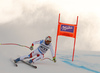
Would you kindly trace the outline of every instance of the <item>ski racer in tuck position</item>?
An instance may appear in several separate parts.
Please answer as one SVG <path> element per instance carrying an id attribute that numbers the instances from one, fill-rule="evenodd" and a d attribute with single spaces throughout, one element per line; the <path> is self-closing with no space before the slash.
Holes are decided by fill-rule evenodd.
<path id="1" fill-rule="evenodd" d="M 53 59 L 54 62 L 56 62 L 56 56 L 55 58 L 53 48 L 51 42 L 51 38 L 52 37 L 48 36 L 44 39 L 46 40 L 41 40 L 33 42 L 29 49 L 32 50 L 33 50 L 33 46 L 36 44 L 40 44 L 38 48 L 33 51 L 28 55 L 22 56 L 14 60 L 15 64 L 16 63 L 20 61 L 25 59 L 32 58 L 29 61 L 30 65 L 32 62 L 34 63 L 39 60 L 44 58 L 44 54 L 49 50 L 47 49 L 50 49 Z M 33 56 L 37 56 L 38 57 L 34 58 L 31 57 L 35 57 Z"/>

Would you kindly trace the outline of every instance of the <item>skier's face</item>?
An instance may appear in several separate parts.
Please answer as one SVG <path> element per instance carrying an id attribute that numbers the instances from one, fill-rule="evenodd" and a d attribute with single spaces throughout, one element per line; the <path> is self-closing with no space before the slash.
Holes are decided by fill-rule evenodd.
<path id="1" fill-rule="evenodd" d="M 49 40 L 45 41 L 46 45 L 48 45 L 52 42 L 51 41 L 47 41 Z"/>

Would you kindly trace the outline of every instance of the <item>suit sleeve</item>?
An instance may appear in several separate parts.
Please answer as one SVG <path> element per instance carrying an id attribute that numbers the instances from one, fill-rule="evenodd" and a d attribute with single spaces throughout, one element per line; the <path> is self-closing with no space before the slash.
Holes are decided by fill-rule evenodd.
<path id="1" fill-rule="evenodd" d="M 34 41 L 32 44 L 33 47 L 35 44 L 39 44 L 43 43 L 43 40 L 38 40 L 40 41 Z"/>
<path id="2" fill-rule="evenodd" d="M 53 46 L 51 45 L 50 49 L 52 57 L 54 57 L 54 55 Z"/>

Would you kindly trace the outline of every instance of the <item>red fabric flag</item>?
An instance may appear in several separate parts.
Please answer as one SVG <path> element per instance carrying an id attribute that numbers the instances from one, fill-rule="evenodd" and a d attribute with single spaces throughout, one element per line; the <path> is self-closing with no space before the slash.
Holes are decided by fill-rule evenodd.
<path id="1" fill-rule="evenodd" d="M 77 25 L 71 24 L 61 23 L 59 22 L 58 26 L 58 30 L 57 35 L 60 35 L 69 37 L 76 38 L 76 35 Z"/>

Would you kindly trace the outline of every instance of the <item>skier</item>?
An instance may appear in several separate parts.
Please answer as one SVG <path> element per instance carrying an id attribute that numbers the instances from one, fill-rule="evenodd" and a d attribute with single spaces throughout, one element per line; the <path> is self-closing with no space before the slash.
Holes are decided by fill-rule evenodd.
<path id="1" fill-rule="evenodd" d="M 53 48 L 51 42 L 51 38 L 52 37 L 48 36 L 44 39 L 46 40 L 41 40 L 33 42 L 29 49 L 32 50 L 33 50 L 33 46 L 36 44 L 40 44 L 39 47 L 32 52 L 28 55 L 22 56 L 14 60 L 15 64 L 16 63 L 20 61 L 26 59 L 31 58 L 33 59 L 28 60 L 30 61 L 29 62 L 31 65 L 32 61 L 34 63 L 38 60 L 43 59 L 44 58 L 44 54 L 49 50 L 47 49 L 50 49 L 53 59 L 54 62 L 56 62 L 56 56 L 55 58 Z M 33 56 L 38 56 L 36 58 L 32 58 Z"/>

